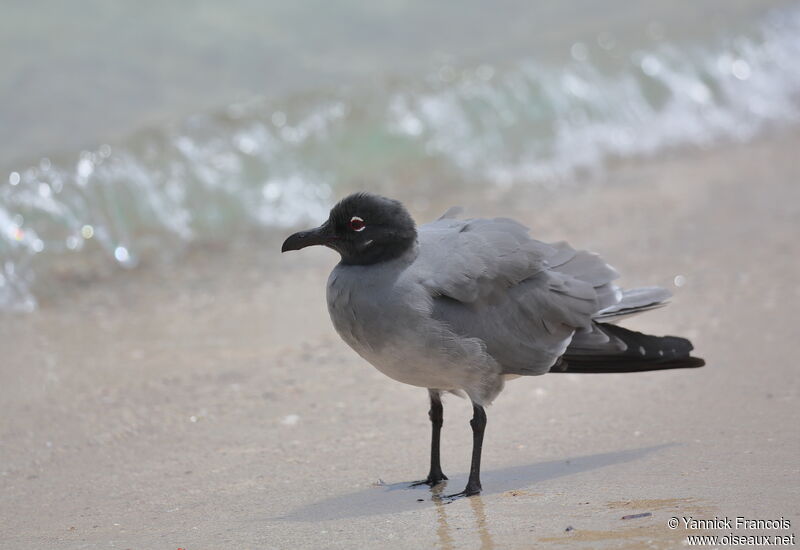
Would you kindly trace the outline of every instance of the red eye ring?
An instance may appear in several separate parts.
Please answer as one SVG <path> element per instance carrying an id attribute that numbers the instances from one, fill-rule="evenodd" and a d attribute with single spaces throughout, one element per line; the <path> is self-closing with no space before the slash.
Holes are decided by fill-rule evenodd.
<path id="1" fill-rule="evenodd" d="M 366 226 L 363 219 L 357 216 L 353 216 L 349 223 L 350 228 L 354 231 L 359 232 L 364 230 Z"/>

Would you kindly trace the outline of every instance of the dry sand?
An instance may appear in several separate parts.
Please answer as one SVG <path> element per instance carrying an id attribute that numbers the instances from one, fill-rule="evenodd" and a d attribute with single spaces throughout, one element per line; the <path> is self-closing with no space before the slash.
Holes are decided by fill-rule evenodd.
<path id="1" fill-rule="evenodd" d="M 688 531 L 666 527 L 670 516 L 790 518 L 789 534 L 800 529 L 799 455 L 800 381 L 796 356 L 800 299 L 800 197 L 799 138 L 792 135 L 617 167 L 603 178 L 554 194 L 535 189 L 486 193 L 462 188 L 454 199 L 479 214 L 509 214 L 528 223 L 542 240 L 568 239 L 575 245 L 598 251 L 623 272 L 625 284 L 661 284 L 675 289 L 674 304 L 627 323 L 637 330 L 690 336 L 709 366 L 699 370 L 620 375 L 552 375 L 513 381 L 490 409 L 484 455 L 483 496 L 443 504 L 426 488 L 407 489 L 407 483 L 426 474 L 429 433 L 426 392 L 386 379 L 342 343 L 331 329 L 324 302 L 324 281 L 336 258 L 325 249 L 280 257 L 277 239 L 249 240 L 230 252 L 200 248 L 173 265 L 144 268 L 108 279 L 58 286 L 36 314 L 0 317 L 0 489 L 0 548 L 45 548 L 391 548 L 680 547 Z M 469 404 L 453 396 L 446 399 L 442 465 L 451 480 L 444 492 L 459 491 L 465 482 L 470 447 Z M 431 218 L 443 203 L 440 190 L 427 206 L 413 209 L 420 219 Z M 622 520 L 621 516 L 647 512 L 650 517 Z M 686 278 L 683 287 L 673 288 L 676 275 Z"/>

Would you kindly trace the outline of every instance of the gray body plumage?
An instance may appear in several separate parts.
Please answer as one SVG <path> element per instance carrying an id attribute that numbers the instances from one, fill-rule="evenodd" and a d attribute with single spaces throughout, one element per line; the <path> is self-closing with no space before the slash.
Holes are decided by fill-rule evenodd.
<path id="1" fill-rule="evenodd" d="M 619 318 L 661 305 L 670 295 L 666 290 L 654 287 L 623 291 L 611 283 L 619 274 L 595 254 L 575 250 L 565 243 L 548 244 L 532 239 L 523 225 L 505 218 L 460 220 L 448 215 L 418 228 L 418 242 L 397 259 L 367 266 L 339 263 L 331 273 L 327 288 L 328 308 L 336 331 L 355 351 L 389 377 L 411 385 L 466 394 L 477 404 L 490 403 L 502 389 L 504 379 L 521 375 L 540 375 L 553 368 L 568 348 L 593 354 L 608 350 L 624 350 L 625 344 L 594 321 L 613 322 Z"/>

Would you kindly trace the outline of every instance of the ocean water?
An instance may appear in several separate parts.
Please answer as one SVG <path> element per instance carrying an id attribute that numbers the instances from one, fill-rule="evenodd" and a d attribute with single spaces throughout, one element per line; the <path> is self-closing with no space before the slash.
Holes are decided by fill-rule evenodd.
<path id="1" fill-rule="evenodd" d="M 145 6 L 135 13 L 89 1 L 83 11 L 54 4 L 52 14 L 19 5 L 9 8 L 0 29 L 0 44 L 18 49 L 0 54 L 11 70 L 0 75 L 3 150 L 14 152 L 0 157 L 0 311 L 33 311 L 38 293 L 66 265 L 114 271 L 178 255 L 192 242 L 224 242 L 252 230 L 282 229 L 322 219 L 342 189 L 358 186 L 390 193 L 399 186 L 430 187 L 444 181 L 493 186 L 542 185 L 557 189 L 562 183 L 604 171 L 610 162 L 729 142 L 746 142 L 766 132 L 798 123 L 800 112 L 800 6 L 783 2 L 694 2 L 597 5 L 576 0 L 545 8 L 512 3 L 493 9 L 480 4 L 444 5 L 378 3 L 368 10 L 346 2 L 334 10 L 324 4 L 299 8 L 236 1 L 224 10 L 214 4 Z M 59 78 L 38 87 L 33 66 Z M 72 67 L 52 52 L 54 48 L 75 53 Z M 165 90 L 163 97 L 138 97 L 155 90 Z M 102 81 L 114 93 L 90 85 Z M 36 36 L 35 29 L 61 29 Z M 165 48 L 160 59 L 152 44 Z"/>

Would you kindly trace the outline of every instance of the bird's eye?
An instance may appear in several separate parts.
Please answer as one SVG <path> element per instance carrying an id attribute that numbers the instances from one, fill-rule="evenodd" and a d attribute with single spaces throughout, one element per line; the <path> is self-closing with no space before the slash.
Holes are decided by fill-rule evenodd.
<path id="1" fill-rule="evenodd" d="M 354 231 L 359 232 L 364 230 L 366 226 L 363 219 L 357 216 L 353 216 L 349 223 L 350 228 Z"/>

